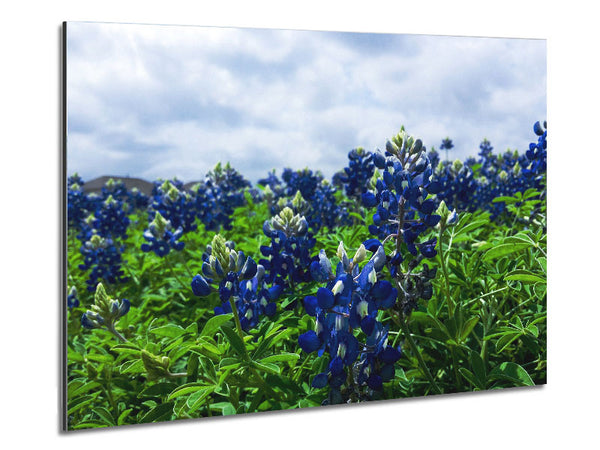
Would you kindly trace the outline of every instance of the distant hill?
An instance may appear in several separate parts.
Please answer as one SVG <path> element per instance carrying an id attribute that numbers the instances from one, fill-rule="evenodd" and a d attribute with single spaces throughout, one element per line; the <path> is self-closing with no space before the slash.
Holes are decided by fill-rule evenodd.
<path id="1" fill-rule="evenodd" d="M 102 188 L 110 178 L 116 181 L 122 181 L 128 190 L 130 190 L 135 187 L 140 191 L 146 195 L 150 195 L 152 193 L 153 183 L 142 179 L 129 177 L 113 176 L 102 176 L 84 183 L 83 188 L 84 192 L 88 193 L 100 193 Z M 192 182 L 184 183 L 184 190 L 188 190 L 199 182 L 196 181 Z"/>

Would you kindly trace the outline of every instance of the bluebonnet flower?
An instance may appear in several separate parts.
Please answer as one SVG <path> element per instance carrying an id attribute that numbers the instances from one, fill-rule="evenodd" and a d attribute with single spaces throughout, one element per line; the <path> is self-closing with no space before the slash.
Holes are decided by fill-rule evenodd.
<path id="1" fill-rule="evenodd" d="M 454 146 L 452 142 L 452 140 L 447 137 L 444 139 L 443 139 L 441 144 L 440 147 L 441 150 L 445 150 L 446 152 L 446 160 L 448 160 L 448 151 L 455 147 Z"/>
<path id="2" fill-rule="evenodd" d="M 165 180 L 161 178 L 158 179 L 153 182 L 153 186 L 151 194 L 152 198 L 163 195 L 165 188 L 165 184 L 167 181 L 177 189 L 181 191 L 184 189 L 184 183 L 176 177 L 169 180 Z"/>
<path id="3" fill-rule="evenodd" d="M 463 164 L 460 160 L 456 160 L 453 164 L 439 164 L 432 177 L 439 186 L 436 196 L 437 202 L 443 201 L 452 207 L 460 211 L 467 211 L 471 209 L 475 192 L 478 186 L 474 176 L 473 171 L 469 165 Z"/>
<path id="4" fill-rule="evenodd" d="M 202 274 L 197 274 L 192 280 L 191 285 L 193 293 L 197 296 L 204 297 L 212 292 L 213 284 L 218 284 L 218 293 L 222 304 L 214 309 L 215 316 L 232 312 L 232 302 L 235 307 L 243 330 L 247 330 L 257 325 L 261 315 L 272 316 L 276 313 L 276 302 L 282 291 L 282 287 L 277 285 L 269 287 L 269 283 L 265 280 L 265 270 L 250 257 L 246 257 L 242 251 L 236 251 L 233 242 L 227 242 L 221 235 L 216 234 L 203 256 Z"/>
<path id="5" fill-rule="evenodd" d="M 82 187 L 85 183 L 81 176 L 76 172 L 67 178 L 67 186 L 72 186 L 70 185 L 76 184 Z"/>
<path id="6" fill-rule="evenodd" d="M 291 286 L 298 282 L 306 282 L 311 280 L 309 267 L 312 259 L 310 253 L 317 241 L 309 231 L 309 226 L 305 217 L 297 214 L 289 207 L 285 207 L 280 213 L 264 223 L 263 228 L 264 234 L 271 239 L 270 246 L 260 246 L 260 252 L 269 259 L 262 259 L 258 262 L 266 269 L 266 282 L 285 286 L 289 284 Z"/>
<path id="7" fill-rule="evenodd" d="M 388 329 L 379 322 L 376 323 L 373 331 L 366 341 L 366 347 L 369 351 L 363 353 L 361 358 L 356 367 L 357 377 L 357 382 L 362 385 L 366 383 L 369 388 L 376 391 L 381 390 L 384 382 L 388 382 L 392 380 L 395 374 L 395 364 L 401 357 L 401 349 L 388 345 Z"/>
<path id="8" fill-rule="evenodd" d="M 480 144 L 480 150 L 478 154 L 481 158 L 486 160 L 492 155 L 493 147 L 490 141 L 486 138 L 484 138 L 482 142 Z"/>
<path id="9" fill-rule="evenodd" d="M 421 141 L 410 136 L 403 130 L 386 144 L 385 158 L 378 157 L 376 161 L 377 167 L 383 171 L 382 178 L 378 179 L 375 186 L 375 192 L 368 191 L 362 195 L 363 204 L 369 208 L 378 207 L 373 216 L 373 225 L 369 226 L 369 232 L 381 239 L 389 239 L 390 236 L 395 237 L 398 243 L 396 252 L 392 257 L 392 266 L 398 266 L 405 258 L 400 252 L 400 243 L 404 244 L 409 253 L 416 257 L 420 253 L 429 259 L 435 256 L 436 238 L 419 244 L 417 240 L 421 234 L 438 223 L 440 217 L 433 213 L 437 205 L 432 198 L 428 198 L 429 193 L 434 194 L 440 191 L 441 185 L 431 180 L 432 168 Z"/>
<path id="10" fill-rule="evenodd" d="M 84 313 L 81 318 L 81 325 L 87 329 L 91 329 L 104 328 L 113 334 L 122 341 L 127 341 L 115 328 L 116 321 L 128 313 L 130 309 L 130 304 L 129 300 L 125 299 L 120 300 L 110 299 L 107 294 L 102 283 L 98 283 L 95 289 L 95 294 L 94 303 L 91 308 Z"/>
<path id="11" fill-rule="evenodd" d="M 84 192 L 81 184 L 75 182 L 68 185 L 67 194 L 67 221 L 69 228 L 80 230 L 84 219 L 89 215 L 90 203 L 88 196 Z M 78 176 L 77 179 L 81 179 Z"/>
<path id="12" fill-rule="evenodd" d="M 130 212 L 137 210 L 145 210 L 150 203 L 150 198 L 138 189 L 139 188 L 134 187 L 129 191 L 127 193 L 127 202 L 130 206 Z"/>
<path id="13" fill-rule="evenodd" d="M 364 389 L 381 390 L 383 382 L 390 380 L 393 375 L 393 364 L 400 358 L 400 351 L 387 345 L 387 328 L 377 321 L 377 311 L 393 308 L 399 291 L 388 281 L 378 276 L 385 264 L 385 254 L 382 246 L 371 246 L 373 255 L 361 270 L 358 265 L 367 258 L 367 249 L 362 244 L 351 259 L 349 258 L 341 241 L 337 254 L 340 260 L 334 276 L 331 263 L 324 251 L 319 252 L 319 260 L 310 264 L 316 280 L 326 282 L 326 286 L 318 289 L 315 296 L 305 296 L 304 303 L 306 313 L 316 318 L 316 328 L 300 335 L 297 341 L 302 350 L 308 353 L 317 352 L 319 356 L 327 352 L 330 356 L 326 372 L 315 375 L 312 384 L 314 388 L 321 388 L 329 385 L 330 390 L 329 397 L 332 402 L 339 402 L 342 398 L 360 394 Z M 359 336 L 364 336 L 364 342 L 359 341 Z"/>
<path id="14" fill-rule="evenodd" d="M 538 182 L 536 187 L 541 187 L 541 183 L 539 183 L 546 171 L 547 159 L 547 122 L 545 121 L 541 122 L 539 121 L 535 123 L 533 128 L 535 133 L 538 137 L 538 141 L 535 143 L 530 143 L 529 148 L 526 153 L 529 164 L 524 165 L 523 171 L 525 176 L 532 177 Z"/>
<path id="15" fill-rule="evenodd" d="M 75 287 L 73 285 L 69 291 L 67 298 L 67 304 L 68 308 L 78 307 L 80 303 L 78 298 L 77 291 Z"/>
<path id="16" fill-rule="evenodd" d="M 183 191 L 181 184 L 178 180 L 167 181 L 158 186 L 155 185 L 152 203 L 149 207 L 149 220 L 153 220 L 156 213 L 160 213 L 163 217 L 170 222 L 173 228 L 177 229 L 181 227 L 184 233 L 196 230 L 197 226 L 195 222 L 196 216 L 196 202 L 188 193 Z"/>
<path id="17" fill-rule="evenodd" d="M 115 239 L 119 238 L 124 239 L 128 236 L 126 234 L 130 221 L 126 212 L 123 208 L 123 202 L 119 200 L 116 200 L 109 194 L 105 201 L 103 201 L 94 213 L 93 228 L 99 236 L 110 237 Z"/>
<path id="18" fill-rule="evenodd" d="M 285 207 L 291 208 L 300 214 L 304 215 L 309 225 L 310 232 L 316 233 L 324 226 L 330 229 L 337 227 L 351 224 L 347 203 L 337 201 L 336 196 L 337 191 L 335 187 L 326 180 L 321 180 L 315 189 L 312 198 L 304 199 L 299 189 L 292 200 L 285 197 L 279 197 L 279 199 L 270 209 L 272 214 L 275 215 L 282 211 Z"/>
<path id="19" fill-rule="evenodd" d="M 218 230 L 221 226 L 226 230 L 230 230 L 232 226 L 232 216 L 235 208 L 245 205 L 246 201 L 244 193 L 246 189 L 251 187 L 250 182 L 244 179 L 242 175 L 238 172 L 228 163 L 224 166 L 218 163 L 213 170 L 209 172 L 205 178 L 204 183 L 198 185 L 194 188 L 196 209 L 198 217 L 204 224 L 207 230 Z M 257 195 L 257 192 L 251 191 L 251 195 Z"/>
<path id="20" fill-rule="evenodd" d="M 129 193 L 124 182 L 120 180 L 116 180 L 112 178 L 109 178 L 101 189 L 101 193 L 100 195 L 102 200 L 105 200 L 111 197 L 116 200 L 122 202 L 127 200 L 129 196 Z"/>
<path id="21" fill-rule="evenodd" d="M 428 156 L 432 168 L 437 168 L 440 162 L 441 162 L 439 154 L 433 147 L 428 151 Z"/>
<path id="22" fill-rule="evenodd" d="M 373 177 L 375 166 L 373 159 L 373 153 L 366 151 L 361 147 L 349 151 L 348 155 L 349 161 L 348 167 L 343 168 L 343 174 L 338 178 L 344 187 L 347 197 L 354 198 L 360 200 L 362 194 L 366 192 L 369 180 Z"/>
<path id="23" fill-rule="evenodd" d="M 144 232 L 143 237 L 148 242 L 141 245 L 141 251 L 148 252 L 152 251 L 158 256 L 163 257 L 167 255 L 171 249 L 179 251 L 183 249 L 185 244 L 179 240 L 183 234 L 183 229 L 180 227 L 173 231 L 170 221 L 164 219 L 158 211 L 155 215 L 154 219 L 149 225 L 148 229 Z"/>
<path id="24" fill-rule="evenodd" d="M 335 186 L 324 179 L 320 172 L 314 172 L 308 169 L 296 171 L 285 167 L 282 176 L 283 184 L 272 171 L 267 178 L 259 180 L 259 184 L 266 186 L 263 196 L 269 203 L 269 207 L 272 215 L 277 215 L 286 207 L 292 208 L 297 212 L 304 215 L 310 227 L 311 232 L 316 233 L 324 226 L 332 229 L 337 226 L 350 225 L 351 221 L 347 209 L 349 205 L 340 203 L 336 198 L 337 191 Z M 302 199 L 301 204 L 294 204 L 298 198 Z"/>
<path id="25" fill-rule="evenodd" d="M 285 187 L 283 183 L 277 176 L 274 170 L 268 173 L 267 177 L 258 180 L 256 183 L 268 189 L 272 196 L 272 200 L 275 201 L 284 196 L 285 196 Z"/>
<path id="26" fill-rule="evenodd" d="M 504 196 L 511 197 L 518 192 L 523 192 L 532 188 L 542 192 L 540 196 L 544 196 L 544 179 L 546 167 L 545 157 L 546 135 L 545 123 L 536 122 L 534 130 L 538 136 L 538 143 L 532 143 L 529 150 L 524 155 L 520 155 L 515 151 L 508 151 L 500 155 L 493 155 L 490 142 L 485 140 L 481 143 L 478 163 L 480 167 L 478 171 L 480 176 L 476 178 L 477 188 L 473 195 L 469 211 L 480 209 L 491 212 L 490 219 L 496 221 L 506 220 L 506 204 L 502 202 L 493 202 L 495 198 Z"/>
<path id="27" fill-rule="evenodd" d="M 295 195 L 298 190 L 304 199 L 311 200 L 314 196 L 316 190 L 319 184 L 324 179 L 320 172 L 314 172 L 307 168 L 298 171 L 294 171 L 289 168 L 284 168 L 282 175 L 282 180 L 286 183 L 285 194 L 286 196 L 291 197 Z"/>
<path id="28" fill-rule="evenodd" d="M 84 259 L 83 263 L 79 265 L 79 269 L 83 271 L 91 270 L 88 280 L 86 282 L 88 286 L 88 291 L 93 292 L 95 289 L 100 279 L 112 284 L 128 281 L 121 267 L 122 261 L 121 257 L 124 247 L 118 247 L 113 243 L 112 239 L 103 237 L 97 234 L 93 234 L 82 246 L 80 250 Z"/>

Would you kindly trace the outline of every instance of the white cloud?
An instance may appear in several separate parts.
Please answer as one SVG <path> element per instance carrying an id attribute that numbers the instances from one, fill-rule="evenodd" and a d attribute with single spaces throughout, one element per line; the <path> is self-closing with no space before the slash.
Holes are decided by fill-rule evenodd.
<path id="1" fill-rule="evenodd" d="M 152 178 L 177 176 L 185 181 L 200 179 L 219 160 L 229 161 L 253 182 L 272 168 L 320 168 L 328 177 L 347 163 L 347 152 L 358 145 L 373 150 L 405 125 L 409 132 L 422 138 L 428 147 L 437 146 L 447 134 L 455 141 L 454 158 L 477 153 L 479 142 L 486 136 L 498 151 L 516 147 L 523 150 L 534 137 L 530 129 L 534 121 L 545 117 L 546 69 L 545 41 L 388 35 L 112 24 L 70 23 L 68 27 L 68 99 L 69 129 L 68 166 L 88 179 L 105 174 L 138 176 Z"/>

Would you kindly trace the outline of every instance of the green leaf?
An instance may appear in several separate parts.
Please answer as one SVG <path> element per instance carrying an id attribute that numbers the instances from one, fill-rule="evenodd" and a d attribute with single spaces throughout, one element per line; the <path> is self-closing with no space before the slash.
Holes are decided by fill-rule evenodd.
<path id="1" fill-rule="evenodd" d="M 212 317 L 206 323 L 199 336 L 208 336 L 213 337 L 215 333 L 221 326 L 229 321 L 233 319 L 233 313 L 228 313 L 230 314 L 225 314 Z"/>
<path id="2" fill-rule="evenodd" d="M 526 328 L 535 338 L 538 338 L 539 334 L 539 330 L 538 327 L 533 324 L 529 324 Z"/>
<path id="3" fill-rule="evenodd" d="M 524 243 L 507 243 L 498 245 L 488 250 L 484 255 L 482 259 L 484 261 L 488 261 L 505 256 L 518 251 L 532 246 L 530 245 L 532 244 L 523 242 Z"/>
<path id="4" fill-rule="evenodd" d="M 217 375 L 215 367 L 211 359 L 209 358 L 203 357 L 200 362 L 204 370 L 204 374 L 210 379 L 214 381 L 216 381 L 217 377 Z"/>
<path id="5" fill-rule="evenodd" d="M 461 235 L 466 234 L 471 231 L 489 224 L 489 220 L 476 220 L 478 221 L 471 222 L 467 224 L 457 231 L 453 233 L 455 237 Z"/>
<path id="6" fill-rule="evenodd" d="M 67 414 L 69 415 L 87 406 L 97 398 L 98 394 L 82 396 L 75 400 L 69 402 L 68 404 L 70 408 L 68 409 Z"/>
<path id="7" fill-rule="evenodd" d="M 134 374 L 145 373 L 146 369 L 141 359 L 135 359 L 137 360 L 127 362 L 123 364 L 119 367 L 120 374 Z"/>
<path id="8" fill-rule="evenodd" d="M 71 398 L 77 397 L 84 393 L 85 393 L 102 385 L 98 382 L 94 381 L 89 382 L 82 385 L 78 381 L 76 385 L 74 382 L 69 383 L 68 392 L 68 397 Z"/>
<path id="9" fill-rule="evenodd" d="M 150 332 L 160 337 L 168 337 L 173 338 L 181 336 L 187 331 L 180 326 L 173 324 L 170 324 L 156 328 L 150 330 Z"/>
<path id="10" fill-rule="evenodd" d="M 188 413 L 190 414 L 194 412 L 204 403 L 204 399 L 208 396 L 215 390 L 216 386 L 210 386 L 201 391 L 198 391 L 189 396 L 185 404 L 189 407 Z"/>
<path id="11" fill-rule="evenodd" d="M 87 354 L 86 357 L 87 360 L 102 363 L 111 363 L 115 360 L 114 359 L 111 355 L 105 354 Z"/>
<path id="12" fill-rule="evenodd" d="M 228 404 L 224 406 L 222 412 L 223 416 L 234 415 L 236 414 L 236 410 L 234 406 L 230 403 L 228 403 Z"/>
<path id="13" fill-rule="evenodd" d="M 506 204 L 510 204 L 517 203 L 519 200 L 513 197 L 504 196 L 500 196 L 495 198 L 491 201 L 494 203 L 505 202 Z"/>
<path id="14" fill-rule="evenodd" d="M 217 357 L 223 353 L 215 344 L 214 340 L 205 336 L 199 339 L 198 345 L 190 347 L 190 350 L 209 357 Z"/>
<path id="15" fill-rule="evenodd" d="M 496 343 L 496 347 L 498 352 L 499 353 L 503 352 L 510 344 L 521 336 L 521 332 L 514 332 L 512 333 L 507 333 L 500 337 Z"/>
<path id="16" fill-rule="evenodd" d="M 85 361 L 84 356 L 76 352 L 68 346 L 68 356 L 67 358 L 69 362 L 73 362 L 84 363 Z"/>
<path id="17" fill-rule="evenodd" d="M 219 367 L 221 370 L 225 370 L 229 368 L 236 368 L 240 366 L 243 361 L 241 359 L 237 358 L 222 358 L 220 362 Z"/>
<path id="18" fill-rule="evenodd" d="M 531 272 L 523 269 L 519 269 L 511 272 L 504 277 L 507 280 L 513 280 L 520 281 L 524 283 L 535 283 L 537 282 L 546 283 L 546 278 L 542 277 Z"/>
<path id="19" fill-rule="evenodd" d="M 469 319 L 463 324 L 463 328 L 461 334 L 461 341 L 464 342 L 472 331 L 474 327 L 475 327 L 479 320 L 479 316 L 474 316 Z"/>
<path id="20" fill-rule="evenodd" d="M 81 429 L 98 428 L 102 428 L 108 426 L 102 421 L 98 421 L 88 420 L 90 421 L 85 421 L 73 426 L 72 429 L 74 430 Z"/>
<path id="21" fill-rule="evenodd" d="M 97 407 L 92 410 L 92 411 L 98 415 L 101 419 L 105 423 L 110 426 L 114 426 L 116 425 L 111 413 L 104 407 Z"/>
<path id="22" fill-rule="evenodd" d="M 246 352 L 244 343 L 236 331 L 231 328 L 226 326 L 222 326 L 221 328 L 232 348 L 241 356 L 245 356 Z"/>
<path id="23" fill-rule="evenodd" d="M 275 364 L 271 363 L 256 362 L 256 360 L 253 364 L 256 368 L 262 371 L 273 374 L 279 374 L 281 371 L 280 367 Z"/>
<path id="24" fill-rule="evenodd" d="M 170 393 L 167 399 L 172 400 L 183 395 L 187 395 L 192 393 L 206 389 L 212 386 L 208 385 L 199 383 L 187 383 L 177 388 Z"/>
<path id="25" fill-rule="evenodd" d="M 192 352 L 189 358 L 187 366 L 187 374 L 192 377 L 197 378 L 198 374 L 199 362 L 199 357 L 197 353 Z"/>
<path id="26" fill-rule="evenodd" d="M 138 397 L 147 396 L 152 397 L 165 395 L 171 392 L 177 388 L 177 384 L 170 382 L 160 382 L 162 383 L 157 383 L 142 390 L 138 395 Z"/>
<path id="27" fill-rule="evenodd" d="M 478 352 L 472 351 L 470 354 L 470 361 L 471 367 L 477 383 L 477 387 L 483 390 L 487 389 L 486 388 L 486 371 L 485 364 Z"/>
<path id="28" fill-rule="evenodd" d="M 157 422 L 169 419 L 173 413 L 174 402 L 168 402 L 166 403 L 158 404 L 149 411 L 141 418 L 140 423 L 144 423 Z"/>
<path id="29" fill-rule="evenodd" d="M 497 366 L 490 372 L 490 378 L 510 381 L 518 385 L 527 386 L 533 386 L 534 384 L 530 376 L 524 368 L 517 364 L 512 362 L 504 362 Z"/>
<path id="30" fill-rule="evenodd" d="M 359 222 L 360 224 L 364 224 L 364 218 L 359 214 L 355 212 L 351 212 L 350 211 L 349 216 L 356 218 Z"/>
<path id="31" fill-rule="evenodd" d="M 473 373 L 467 369 L 463 367 L 462 367 L 458 369 L 460 370 L 459 371 L 467 381 L 477 388 L 479 387 L 478 383 Z"/>
<path id="32" fill-rule="evenodd" d="M 268 356 L 260 360 L 261 363 L 284 362 L 285 361 L 295 361 L 299 359 L 300 357 L 301 356 L 295 353 L 283 353 L 281 354 Z"/>
<path id="33" fill-rule="evenodd" d="M 127 344 L 119 344 L 112 346 L 110 350 L 124 355 L 125 354 L 138 354 L 138 356 L 140 352 L 140 348 L 133 344 L 125 343 Z"/>
<path id="34" fill-rule="evenodd" d="M 198 324 L 195 322 L 185 328 L 185 333 L 188 334 L 197 335 L 198 333 Z"/>
<path id="35" fill-rule="evenodd" d="M 134 409 L 130 408 L 125 410 L 119 415 L 117 422 L 118 425 L 122 425 L 124 424 L 126 419 L 133 410 Z"/>

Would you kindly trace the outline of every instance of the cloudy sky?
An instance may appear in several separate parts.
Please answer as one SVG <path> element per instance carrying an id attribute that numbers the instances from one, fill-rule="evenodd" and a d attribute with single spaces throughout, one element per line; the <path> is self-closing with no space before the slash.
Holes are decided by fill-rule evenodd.
<path id="1" fill-rule="evenodd" d="M 490 139 L 496 153 L 509 149 L 524 151 L 533 139 L 532 124 L 546 117 L 546 41 L 540 40 L 246 29 L 69 22 L 67 29 L 67 173 L 78 172 L 86 181 L 101 175 L 135 176 L 150 180 L 175 177 L 186 181 L 199 180 L 219 161 L 228 161 L 253 183 L 274 168 L 280 174 L 283 167 L 320 169 L 327 178 L 347 164 L 347 151 L 360 146 L 370 151 L 380 147 L 404 125 L 409 133 L 422 139 L 427 148 L 437 147 L 447 135 L 454 141 L 451 159 L 476 155 L 482 138 Z"/>

